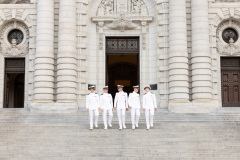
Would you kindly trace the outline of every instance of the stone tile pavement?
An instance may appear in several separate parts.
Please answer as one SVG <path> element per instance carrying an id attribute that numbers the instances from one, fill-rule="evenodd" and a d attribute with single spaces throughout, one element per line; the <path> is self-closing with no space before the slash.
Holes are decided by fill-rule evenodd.
<path id="1" fill-rule="evenodd" d="M 77 113 L 66 114 L 62 113 L 34 113 L 24 109 L 0 109 L 0 160 L 59 160 L 98 159 L 106 160 L 131 159 L 136 160 L 140 159 L 179 160 L 190 160 L 194 159 L 201 160 L 240 160 L 240 109 L 236 108 L 230 109 L 220 109 L 217 113 L 207 114 L 179 114 L 169 113 L 165 110 L 160 110 L 155 116 L 155 121 L 154 128 L 149 131 L 145 130 L 145 121 L 144 114 L 141 115 L 140 124 L 140 128 L 135 130 L 131 130 L 130 116 L 130 112 L 127 113 L 127 129 L 120 131 L 118 129 L 116 112 L 114 112 L 113 129 L 103 130 L 102 116 L 99 119 L 99 129 L 89 130 L 88 113 L 82 109 Z"/>

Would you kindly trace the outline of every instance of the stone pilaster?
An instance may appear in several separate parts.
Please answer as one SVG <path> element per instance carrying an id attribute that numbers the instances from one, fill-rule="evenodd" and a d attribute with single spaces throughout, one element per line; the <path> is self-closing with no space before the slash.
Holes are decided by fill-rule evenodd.
<path id="1" fill-rule="evenodd" d="M 54 0 L 38 0 L 37 7 L 37 25 L 36 48 L 35 63 L 34 86 L 34 103 L 53 103 L 54 85 Z"/>
<path id="2" fill-rule="evenodd" d="M 77 94 L 77 59 L 77 41 L 76 37 L 77 33 L 77 25 L 76 0 L 60 0 L 59 7 L 59 35 L 57 63 L 57 103 L 76 103 L 77 98 L 76 94 Z"/>
<path id="3" fill-rule="evenodd" d="M 174 103 L 176 102 L 185 103 L 189 102 L 189 85 L 188 68 L 188 64 L 187 41 L 187 37 L 186 10 L 186 0 L 170 0 L 169 5 L 169 93 L 169 101 Z"/>
<path id="4" fill-rule="evenodd" d="M 211 60 L 209 38 L 209 29 L 208 8 L 208 0 L 193 0 L 191 1 L 192 17 L 192 61 L 191 59 L 192 67 L 192 96 L 193 102 L 196 101 L 205 101 L 212 100 L 212 96 L 211 69 Z"/>

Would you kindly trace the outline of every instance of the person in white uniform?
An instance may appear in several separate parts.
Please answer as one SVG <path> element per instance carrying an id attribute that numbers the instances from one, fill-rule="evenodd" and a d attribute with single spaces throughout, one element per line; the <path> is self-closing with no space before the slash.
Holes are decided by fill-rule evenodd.
<path id="1" fill-rule="evenodd" d="M 139 90 L 139 86 L 133 86 L 134 90 L 133 93 L 130 93 L 128 101 L 129 107 L 131 109 L 131 113 L 132 127 L 133 130 L 136 128 L 134 127 L 138 128 L 138 124 L 140 116 L 141 103 L 140 102 L 140 95 L 138 94 Z M 136 116 L 136 122 L 135 119 L 135 114 Z"/>
<path id="2" fill-rule="evenodd" d="M 150 91 L 150 86 L 147 86 L 143 89 L 147 92 L 143 95 L 143 111 L 145 112 L 146 122 L 147 128 L 145 129 L 149 130 L 151 125 L 152 128 L 153 126 L 153 120 L 154 114 L 154 110 L 157 111 L 157 107 L 156 96 L 152 93 Z M 149 121 L 150 119 L 150 123 Z"/>
<path id="3" fill-rule="evenodd" d="M 95 91 L 95 86 L 91 86 L 89 87 L 90 91 L 91 92 L 87 95 L 86 102 L 86 107 L 88 112 L 89 110 L 90 126 L 90 130 L 94 129 L 93 128 L 93 116 L 95 113 L 95 127 L 98 128 L 98 120 L 100 107 L 99 96 Z"/>
<path id="4" fill-rule="evenodd" d="M 125 86 L 120 85 L 116 86 L 118 87 L 118 91 L 120 92 L 116 93 L 114 101 L 114 107 L 115 111 L 117 108 L 117 112 L 119 124 L 119 130 L 122 130 L 122 128 L 126 129 L 125 120 L 125 111 L 128 111 L 128 97 L 127 93 L 123 91 L 123 87 Z"/>
<path id="5" fill-rule="evenodd" d="M 112 95 L 108 93 L 108 86 L 106 86 L 103 88 L 104 92 L 100 97 L 100 100 L 101 110 L 103 113 L 104 129 L 106 130 L 108 127 L 109 124 L 109 127 L 112 127 L 112 124 L 111 124 L 113 116 L 113 102 Z M 107 112 L 109 115 L 108 126 L 107 124 Z"/>

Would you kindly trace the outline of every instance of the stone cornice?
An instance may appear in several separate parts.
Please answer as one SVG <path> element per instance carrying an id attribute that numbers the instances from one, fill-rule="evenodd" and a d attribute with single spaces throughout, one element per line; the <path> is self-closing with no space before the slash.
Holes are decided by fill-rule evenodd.
<path id="1" fill-rule="evenodd" d="M 226 2 L 222 3 L 210 3 L 210 8 L 240 8 L 240 3 L 238 2 Z"/>
<path id="2" fill-rule="evenodd" d="M 149 22 L 153 21 L 153 17 L 151 16 L 127 16 L 127 18 L 133 21 L 138 22 Z M 95 22 L 111 22 L 115 20 L 117 18 L 119 17 L 112 17 L 114 16 L 109 17 L 111 16 L 108 17 L 104 16 L 106 17 L 95 16 L 97 17 L 92 17 L 92 21 Z"/>
<path id="3" fill-rule="evenodd" d="M 36 9 L 35 4 L 0 4 L 0 9 L 35 9 L 35 7 Z"/>

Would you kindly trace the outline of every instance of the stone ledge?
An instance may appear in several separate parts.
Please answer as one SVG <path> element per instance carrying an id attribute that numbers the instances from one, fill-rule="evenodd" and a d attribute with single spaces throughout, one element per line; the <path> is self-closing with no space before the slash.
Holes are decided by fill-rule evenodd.
<path id="1" fill-rule="evenodd" d="M 31 103 L 29 108 L 30 108 L 31 113 L 32 112 L 43 112 L 47 113 L 45 112 L 60 113 L 70 113 L 77 112 L 78 110 L 77 104 L 75 103 Z"/>
<path id="2" fill-rule="evenodd" d="M 219 110 L 219 105 L 218 101 L 207 101 L 205 102 L 190 102 L 186 103 L 170 102 L 168 108 L 169 112 L 178 113 L 212 113 L 217 112 L 218 108 Z"/>

